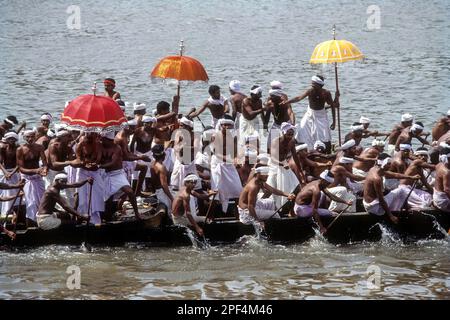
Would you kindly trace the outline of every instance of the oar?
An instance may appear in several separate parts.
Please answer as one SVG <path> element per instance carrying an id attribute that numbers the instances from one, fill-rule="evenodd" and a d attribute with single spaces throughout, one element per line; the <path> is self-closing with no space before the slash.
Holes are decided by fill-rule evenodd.
<path id="1" fill-rule="evenodd" d="M 212 201 L 211 199 L 210 204 L 207 211 L 205 218 L 205 223 L 206 223 L 209 217 L 212 207 L 212 205 L 214 201 L 217 194 L 216 192 L 213 196 Z"/>
<path id="2" fill-rule="evenodd" d="M 19 204 L 17 208 L 16 219 L 14 223 L 14 227 L 13 231 L 15 234 L 16 230 L 18 217 L 20 212 L 23 199 L 23 195 L 20 196 Z"/>
<path id="3" fill-rule="evenodd" d="M 90 188 L 89 191 L 88 210 L 88 219 L 86 224 L 84 236 L 84 240 L 82 246 L 84 246 L 88 252 L 92 250 L 92 248 L 87 242 L 89 225 L 91 214 L 91 206 L 92 194 L 93 184 L 88 183 Z"/>
<path id="4" fill-rule="evenodd" d="M 401 208 L 401 211 L 405 211 L 407 209 L 407 205 L 408 199 L 412 193 L 415 188 L 416 185 L 419 180 L 418 178 L 417 181 L 416 179 L 411 187 L 411 189 L 406 198 Z M 428 179 L 432 172 L 432 170 L 431 169 L 425 180 L 429 180 Z"/>
<path id="5" fill-rule="evenodd" d="M 203 128 L 204 130 L 206 127 L 199 116 L 197 116 L 197 119 L 200 121 Z"/>
<path id="6" fill-rule="evenodd" d="M 347 207 L 342 210 L 333 220 L 326 228 L 326 232 L 324 233 L 327 233 L 332 226 L 337 220 L 350 206 L 351 205 L 347 205 Z"/>
<path id="7" fill-rule="evenodd" d="M 19 196 L 20 192 L 22 191 L 22 187 L 20 187 L 19 186 L 18 191 L 14 199 L 9 201 L 12 201 L 12 205 L 11 206 L 6 214 L 5 219 L 4 226 L 6 229 L 7 219 L 8 217 L 14 207 L 14 204 L 16 200 Z"/>
<path id="8" fill-rule="evenodd" d="M 282 211 L 287 205 L 292 204 L 292 202 L 295 200 L 287 200 L 284 204 L 271 215 L 268 219 L 270 219 L 278 213 Z M 298 193 L 301 186 L 299 183 L 296 188 L 292 191 L 293 194 L 297 194 Z"/>

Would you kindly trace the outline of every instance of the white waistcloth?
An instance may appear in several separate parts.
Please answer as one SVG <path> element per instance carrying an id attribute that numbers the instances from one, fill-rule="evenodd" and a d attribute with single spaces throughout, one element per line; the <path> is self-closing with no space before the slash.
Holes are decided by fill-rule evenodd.
<path id="1" fill-rule="evenodd" d="M 413 208 L 423 209 L 425 208 L 429 208 L 431 205 L 433 200 L 431 194 L 423 190 L 416 188 L 412 191 L 411 193 L 411 187 L 410 185 L 403 185 L 403 184 L 398 187 L 401 188 L 406 189 L 405 191 L 407 195 L 410 193 L 408 200 L 408 205 Z"/>
<path id="2" fill-rule="evenodd" d="M 327 114 L 326 109 L 318 110 L 314 110 L 309 107 L 308 108 L 300 123 L 299 130 L 297 130 L 296 140 L 308 144 L 308 149 L 313 150 L 315 141 L 330 142 L 331 140 L 331 135 L 330 126 Z"/>
<path id="3" fill-rule="evenodd" d="M 77 181 L 81 181 L 85 180 L 91 176 L 94 180 L 92 187 L 91 209 L 90 211 L 92 217 L 94 213 L 104 212 L 105 208 L 105 204 L 103 196 L 104 194 L 104 183 L 103 172 L 104 170 L 100 169 L 96 171 L 89 171 L 80 167 L 77 171 Z M 79 202 L 77 211 L 82 214 L 88 214 L 89 196 L 90 184 L 86 182 L 82 187 L 78 188 Z"/>
<path id="4" fill-rule="evenodd" d="M 42 215 L 38 214 L 37 217 L 37 221 L 38 227 L 44 230 L 49 230 L 58 228 L 61 224 L 62 220 L 57 217 L 56 213 L 54 213 L 50 215 L 48 214 Z"/>
<path id="5" fill-rule="evenodd" d="M 272 160 L 270 160 L 269 165 L 271 169 L 269 175 L 267 183 L 274 188 L 289 194 L 292 193 L 299 183 L 297 177 L 293 171 L 289 168 L 286 169 L 282 166 L 272 164 Z M 273 195 L 275 202 L 277 208 L 280 208 L 283 203 L 283 197 L 279 196 Z"/>
<path id="6" fill-rule="evenodd" d="M 438 190 L 434 189 L 433 198 L 433 202 L 436 207 L 441 210 L 446 212 L 450 212 L 450 199 L 448 195 L 444 192 L 436 191 Z"/>
<path id="7" fill-rule="evenodd" d="M 313 208 L 311 204 L 307 205 L 301 205 L 295 204 L 294 209 L 295 214 L 299 217 L 307 218 L 308 217 L 312 217 L 313 209 Z M 317 210 L 320 216 L 332 216 L 333 214 L 330 210 L 319 208 Z"/>
<path id="8" fill-rule="evenodd" d="M 390 155 L 392 157 L 394 156 L 395 150 L 395 145 L 391 144 L 388 144 L 387 146 L 386 153 Z"/>
<path id="9" fill-rule="evenodd" d="M 331 211 L 338 212 L 342 212 L 340 211 L 345 210 L 347 212 L 356 212 L 356 199 L 355 195 L 344 187 L 343 186 L 339 186 L 335 187 L 326 189 L 332 194 L 345 201 L 351 201 L 353 202 L 351 206 L 346 205 L 348 204 L 337 202 L 333 200 L 332 200 L 328 209 Z"/>
<path id="10" fill-rule="evenodd" d="M 124 170 L 127 177 L 127 180 L 131 183 L 133 173 L 135 170 L 136 165 L 135 161 L 123 161 L 122 163 L 123 167 L 123 171 Z"/>
<path id="11" fill-rule="evenodd" d="M 104 201 L 106 201 L 112 196 L 120 197 L 123 193 L 120 188 L 127 186 L 130 186 L 125 173 L 123 169 L 119 169 L 111 171 L 104 173 Z"/>
<path id="12" fill-rule="evenodd" d="M 219 161 L 217 157 L 213 154 L 211 164 L 211 190 L 217 190 L 218 192 L 219 199 L 222 204 L 222 209 L 225 213 L 228 207 L 228 203 L 229 199 L 239 198 L 240 194 L 242 191 L 242 184 L 238 173 L 235 166 L 231 163 L 226 163 Z"/>
<path id="13" fill-rule="evenodd" d="M 240 128 L 240 126 L 242 115 L 240 112 L 236 112 L 236 115 L 234 128 L 237 130 L 241 129 Z M 228 100 L 231 101 L 233 100 Z"/>
<path id="14" fill-rule="evenodd" d="M 192 174 L 197 175 L 197 171 L 196 167 L 195 160 L 188 164 L 182 164 L 178 158 L 176 158 L 171 176 L 170 182 L 171 186 L 174 190 L 179 190 L 182 188 L 183 184 L 183 180 L 187 175 Z M 196 184 L 195 189 L 194 187 L 195 190 L 200 189 L 201 189 L 201 183 L 200 179 L 199 179 Z"/>
<path id="15" fill-rule="evenodd" d="M 391 211 L 399 211 L 402 207 L 405 200 L 407 196 L 408 190 L 405 188 L 396 188 L 383 197 L 387 205 Z M 367 212 L 373 214 L 381 216 L 385 214 L 384 210 L 380 204 L 378 198 L 369 203 L 363 200 L 363 204 Z"/>
<path id="16" fill-rule="evenodd" d="M 68 183 L 71 184 L 76 182 L 77 175 L 78 169 L 71 166 L 67 166 L 64 168 L 68 178 Z M 63 195 L 64 193 L 70 206 L 73 208 L 75 207 L 75 195 L 76 189 L 72 188 L 70 188 L 62 191 Z"/>
<path id="17" fill-rule="evenodd" d="M 363 183 L 350 180 L 351 179 L 347 178 L 347 184 L 349 187 L 353 192 L 354 193 L 362 193 L 363 191 Z"/>
<path id="18" fill-rule="evenodd" d="M 19 205 L 20 199 L 21 198 L 17 198 L 14 202 L 14 200 L 6 201 L 0 203 L 0 216 L 4 216 L 9 211 L 12 206 L 16 206 Z M 3 175 L 1 170 L 0 172 L 0 182 L 5 183 L 9 185 L 13 185 L 18 183 L 20 180 L 20 175 L 17 171 L 16 173 L 12 175 L 10 179 L 6 180 L 6 179 Z M 0 190 L 0 196 L 3 197 L 7 197 L 16 196 L 18 191 L 18 189 L 7 189 L 3 190 Z M 9 169 L 11 170 L 6 171 L 10 172 L 14 169 Z"/>
<path id="19" fill-rule="evenodd" d="M 22 174 L 21 177 L 26 180 L 24 188 L 24 196 L 26 204 L 26 218 L 31 220 L 36 221 L 36 217 L 39 207 L 42 198 L 45 191 L 45 184 L 43 179 L 40 175 L 36 174 L 34 175 L 30 175 Z"/>
<path id="20" fill-rule="evenodd" d="M 163 189 L 164 188 L 160 188 L 155 190 L 155 194 L 158 200 L 165 205 L 166 205 L 168 212 L 169 215 L 171 213 L 172 203 L 170 199 L 166 194 Z"/>
<path id="21" fill-rule="evenodd" d="M 240 119 L 239 136 L 239 143 L 241 146 L 245 145 L 245 139 L 247 136 L 258 135 L 259 138 L 260 123 L 259 121 L 260 117 L 259 115 L 254 118 L 254 119 L 250 120 L 246 119 L 243 115 Z"/>
<path id="22" fill-rule="evenodd" d="M 354 167 L 352 167 L 352 172 L 355 176 L 356 175 L 363 177 L 367 177 L 368 173 L 368 172 L 362 170 Z"/>
<path id="23" fill-rule="evenodd" d="M 263 221 L 272 218 L 277 219 L 281 219 L 278 213 L 274 214 L 275 212 L 275 204 L 273 200 L 269 198 L 264 199 L 258 199 L 255 204 L 255 209 L 258 220 Z M 239 216 L 239 220 L 244 224 L 252 224 L 259 223 L 250 214 L 248 209 L 243 209 L 238 207 Z"/>

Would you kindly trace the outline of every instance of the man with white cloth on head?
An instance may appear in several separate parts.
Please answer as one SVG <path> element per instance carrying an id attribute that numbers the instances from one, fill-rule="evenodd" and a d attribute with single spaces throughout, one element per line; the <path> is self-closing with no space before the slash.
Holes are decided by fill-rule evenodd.
<path id="1" fill-rule="evenodd" d="M 420 136 L 425 128 L 421 122 L 416 122 L 410 127 L 403 129 L 403 130 L 397 139 L 395 146 L 395 150 L 399 152 L 399 146 L 402 144 L 411 144 L 413 138 L 415 138 L 420 141 L 424 146 L 425 144 L 430 145 L 430 143 L 425 139 Z"/>
<path id="2" fill-rule="evenodd" d="M 45 184 L 42 177 L 46 176 L 48 171 L 46 158 L 44 152 L 44 147 L 35 143 L 35 132 L 32 130 L 26 130 L 23 134 L 26 143 L 20 146 L 17 150 L 17 163 L 22 177 L 26 182 L 24 188 L 24 195 L 26 206 L 26 211 L 27 225 L 34 225 L 36 221 L 36 215 L 38 211 L 40 202 L 45 190 Z M 39 161 L 42 161 L 43 165 L 41 168 Z"/>
<path id="3" fill-rule="evenodd" d="M 262 88 L 256 85 L 251 87 L 250 93 L 250 97 L 244 98 L 242 105 L 242 114 L 240 118 L 239 137 L 239 145 L 245 145 L 245 137 L 253 135 L 259 135 L 259 131 L 261 128 L 260 122 L 261 124 L 263 121 L 264 110 L 261 98 L 262 96 Z"/>
<path id="4" fill-rule="evenodd" d="M 0 145 L 0 182 L 5 183 L 10 185 L 19 183 L 20 178 L 19 169 L 17 165 L 17 161 L 16 154 L 18 148 L 17 143 L 20 137 L 14 132 L 7 132 L 2 139 Z M 0 207 L 0 214 L 6 214 L 12 206 L 17 206 L 19 202 L 19 198 L 14 201 L 7 201 L 1 202 Z M 17 194 L 17 190 L 11 189 L 0 191 L 0 196 L 7 197 L 15 196 Z"/>
<path id="5" fill-rule="evenodd" d="M 392 157 L 394 154 L 397 140 L 400 135 L 405 128 L 412 126 L 414 118 L 412 114 L 406 113 L 401 116 L 401 122 L 400 124 L 396 124 L 390 133 L 388 137 L 387 153 Z"/>
<path id="6" fill-rule="evenodd" d="M 236 80 L 232 80 L 229 84 L 229 88 L 231 96 L 228 99 L 228 101 L 232 110 L 232 116 L 235 122 L 235 126 L 236 130 L 239 130 L 240 124 L 240 120 L 242 113 L 242 105 L 243 101 L 246 97 L 246 95 L 242 92 L 241 85 L 240 81 Z"/>
<path id="7" fill-rule="evenodd" d="M 270 170 L 269 166 L 258 166 L 255 170 L 255 175 L 245 186 L 240 195 L 238 208 L 240 221 L 245 224 L 257 224 L 261 225 L 262 221 L 272 218 L 279 219 L 280 217 L 276 210 L 274 200 L 270 198 L 258 199 L 258 194 L 260 190 L 280 196 L 286 197 L 289 200 L 294 200 L 296 195 L 286 193 L 270 186 L 267 182 Z"/>
<path id="8" fill-rule="evenodd" d="M 434 187 L 433 198 L 433 203 L 435 207 L 445 212 L 450 213 L 450 149 L 445 149 L 441 151 L 440 158 L 440 163 L 436 167 L 436 175 Z"/>
<path id="9" fill-rule="evenodd" d="M 300 160 L 295 147 L 295 141 L 294 137 L 295 133 L 295 127 L 291 124 L 285 121 L 281 126 L 282 135 L 272 141 L 272 147 L 270 153 L 271 157 L 269 165 L 271 168 L 271 172 L 267 183 L 274 188 L 282 191 L 286 193 L 292 193 L 299 184 L 300 182 L 304 182 L 302 176 L 296 174 L 289 166 L 289 158 L 293 158 L 297 168 L 302 168 Z M 281 207 L 283 200 L 280 196 L 274 196 L 275 201 L 277 208 Z"/>
<path id="10" fill-rule="evenodd" d="M 155 190 L 155 194 L 158 200 L 166 206 L 169 214 L 171 213 L 173 198 L 172 194 L 169 189 L 168 178 L 168 172 L 166 168 L 163 163 L 166 155 L 164 149 L 164 145 L 156 145 L 152 147 L 152 152 L 154 160 L 152 161 L 150 166 L 151 174 L 151 182 Z"/>
<path id="11" fill-rule="evenodd" d="M 65 167 L 70 164 L 70 160 L 74 159 L 73 149 L 69 146 L 69 142 L 71 138 L 69 131 L 65 130 L 61 130 L 56 132 L 56 138 L 51 140 L 48 147 L 47 152 L 46 150 L 48 165 L 48 173 L 45 179 L 46 182 L 45 187 L 47 188 L 53 183 L 54 179 L 57 174 L 65 172 Z"/>
<path id="12" fill-rule="evenodd" d="M 408 167 L 411 162 L 410 157 L 410 153 L 413 147 L 409 144 L 401 144 L 399 147 L 400 151 L 396 153 L 391 162 L 389 171 L 392 173 L 404 173 Z M 396 178 L 386 177 L 384 182 L 384 186 L 386 190 L 392 190 L 396 189 L 399 185 L 399 180 Z"/>
<path id="13" fill-rule="evenodd" d="M 228 106 L 228 102 L 220 92 L 220 88 L 216 85 L 210 85 L 209 90 L 210 97 L 203 104 L 198 110 L 193 109 L 193 111 L 188 114 L 188 118 L 192 119 L 198 116 L 202 113 L 207 109 L 209 109 L 211 113 L 212 120 L 211 124 L 213 128 L 216 128 L 218 120 L 224 118 L 224 116 L 229 110 Z"/>
<path id="14" fill-rule="evenodd" d="M 325 143 L 327 147 L 327 153 L 331 153 L 331 133 L 330 129 L 334 131 L 335 125 L 335 118 L 336 108 L 339 108 L 339 91 L 336 92 L 335 98 L 333 101 L 330 91 L 323 89 L 324 83 L 324 78 L 321 76 L 313 76 L 311 80 L 312 82 L 312 87 L 299 96 L 289 100 L 284 103 L 289 104 L 299 102 L 308 96 L 309 102 L 309 106 L 304 116 L 301 121 L 297 136 L 298 141 L 308 144 L 308 149 L 312 150 L 315 142 L 319 140 Z M 331 106 L 333 121 L 330 127 L 326 110 L 325 103 Z"/>

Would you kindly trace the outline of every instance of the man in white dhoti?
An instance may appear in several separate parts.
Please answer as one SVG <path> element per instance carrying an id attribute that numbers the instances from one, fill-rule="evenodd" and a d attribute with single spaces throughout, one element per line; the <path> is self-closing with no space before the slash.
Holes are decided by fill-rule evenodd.
<path id="1" fill-rule="evenodd" d="M 259 86 L 252 86 L 250 93 L 250 97 L 245 98 L 242 103 L 242 114 L 240 118 L 239 135 L 239 145 L 245 145 L 245 137 L 252 135 L 259 135 L 260 125 L 263 121 L 264 110 L 261 98 L 262 96 L 262 88 Z"/>
<path id="2" fill-rule="evenodd" d="M 235 122 L 235 126 L 236 130 L 239 130 L 240 124 L 240 120 L 242 113 L 242 103 L 246 96 L 242 91 L 240 81 L 236 80 L 232 80 L 229 84 L 229 88 L 231 96 L 229 97 L 228 101 L 232 110 L 232 116 Z"/>
<path id="3" fill-rule="evenodd" d="M 56 137 L 52 139 L 48 147 L 47 155 L 48 167 L 48 173 L 45 179 L 45 187 L 47 188 L 54 182 L 54 178 L 57 174 L 65 172 L 65 167 L 69 165 L 71 160 L 75 158 L 72 148 L 68 145 L 71 138 L 70 132 L 66 130 L 60 130 L 55 133 Z"/>
<path id="4" fill-rule="evenodd" d="M 331 133 L 330 129 L 334 131 L 335 125 L 335 118 L 336 108 L 339 108 L 339 91 L 336 92 L 335 98 L 333 101 L 330 91 L 323 89 L 324 83 L 324 78 L 321 76 L 312 76 L 312 87 L 301 95 L 287 101 L 286 104 L 290 104 L 298 102 L 308 97 L 309 101 L 309 106 L 305 114 L 300 123 L 300 126 L 296 137 L 297 141 L 308 144 L 308 149 L 312 150 L 315 142 L 319 140 L 325 143 L 327 147 L 327 153 L 331 153 Z M 330 127 L 326 110 L 325 103 L 331 107 L 333 120 Z"/>
<path id="5" fill-rule="evenodd" d="M 151 182 L 155 190 L 155 194 L 160 203 L 163 203 L 167 208 L 169 215 L 171 212 L 173 198 L 172 194 L 169 189 L 168 178 L 168 173 L 163 163 L 165 157 L 164 146 L 160 145 L 156 145 L 152 148 L 152 152 L 154 160 L 151 163 L 150 169 L 151 171 Z"/>
<path id="6" fill-rule="evenodd" d="M 392 159 L 392 163 L 391 163 L 389 171 L 392 173 L 404 173 L 407 169 L 410 162 L 410 159 L 409 159 L 412 148 L 410 144 L 400 144 L 400 151 L 396 153 Z M 399 186 L 399 181 L 396 177 L 392 178 L 386 177 L 384 182 L 384 186 L 386 190 L 393 190 Z"/>
<path id="7" fill-rule="evenodd" d="M 25 196 L 27 225 L 30 226 L 34 226 L 36 222 L 36 214 L 37 214 L 40 202 L 45 190 L 45 184 L 42 177 L 47 175 L 47 161 L 44 152 L 44 147 L 35 143 L 35 132 L 32 130 L 26 130 L 23 135 L 25 140 L 25 143 L 17 149 L 17 163 L 22 177 L 25 181 L 24 192 Z M 43 167 L 40 166 L 39 161 L 42 161 Z"/>
<path id="8" fill-rule="evenodd" d="M 450 155 L 450 149 L 445 149 L 441 151 L 440 159 L 440 163 L 436 165 L 436 175 L 434 187 L 433 198 L 433 203 L 435 207 L 445 212 L 450 213 L 450 161 L 449 163 Z"/>
<path id="9" fill-rule="evenodd" d="M 296 195 L 287 193 L 272 187 L 266 182 L 269 176 L 270 168 L 266 166 L 260 166 L 255 169 L 255 175 L 245 186 L 240 195 L 238 208 L 240 221 L 245 224 L 255 224 L 261 226 L 263 221 L 272 218 L 279 219 L 280 217 L 276 210 L 274 200 L 270 198 L 262 199 L 258 199 L 258 194 L 260 190 L 280 196 L 285 197 L 289 200 L 294 200 Z"/>
<path id="10" fill-rule="evenodd" d="M 218 120 L 224 118 L 225 113 L 229 112 L 228 104 L 227 100 L 222 96 L 220 92 L 220 88 L 216 85 L 210 85 L 209 90 L 210 97 L 203 104 L 198 110 L 194 110 L 188 114 L 188 118 L 192 119 L 197 117 L 207 109 L 209 109 L 211 113 L 212 120 L 211 125 L 216 128 Z"/>
<path id="11" fill-rule="evenodd" d="M 354 162 L 352 169 L 353 174 L 365 177 L 370 169 L 375 163 L 378 157 L 384 150 L 385 142 L 380 140 L 374 139 L 372 142 L 371 147 L 364 149 L 362 153 L 357 157 L 357 161 Z"/>
<path id="12" fill-rule="evenodd" d="M 2 139 L 0 143 L 0 182 L 8 184 L 17 184 L 20 179 L 20 175 L 18 172 L 19 169 L 17 165 L 16 156 L 18 136 L 15 132 L 7 132 Z M 1 203 L 0 208 L 0 214 L 6 214 L 12 206 L 17 206 L 19 201 L 17 198 L 16 201 L 5 201 Z M 0 190 L 0 196 L 6 197 L 15 196 L 17 192 L 12 189 L 8 189 L 1 192 Z"/>
<path id="13" fill-rule="evenodd" d="M 388 138 L 387 152 L 391 157 L 394 156 L 395 148 L 396 143 L 398 138 L 404 129 L 411 126 L 413 124 L 414 118 L 411 114 L 407 113 L 401 116 L 401 122 L 400 124 L 396 124 L 392 130 Z"/>

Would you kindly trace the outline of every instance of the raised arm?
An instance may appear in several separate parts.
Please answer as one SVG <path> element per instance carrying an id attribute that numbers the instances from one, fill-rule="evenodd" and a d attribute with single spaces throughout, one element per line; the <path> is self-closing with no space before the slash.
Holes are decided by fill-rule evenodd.
<path id="1" fill-rule="evenodd" d="M 192 119 L 193 118 L 194 118 L 198 116 L 206 110 L 209 103 L 207 102 L 209 101 L 205 101 L 201 107 L 197 110 L 188 114 L 188 117 Z"/>
<path id="2" fill-rule="evenodd" d="M 282 101 L 281 104 L 285 105 L 286 104 L 290 104 L 299 102 L 305 98 L 308 97 L 311 92 L 312 89 L 308 89 L 302 94 L 291 99 L 286 101 Z"/>

